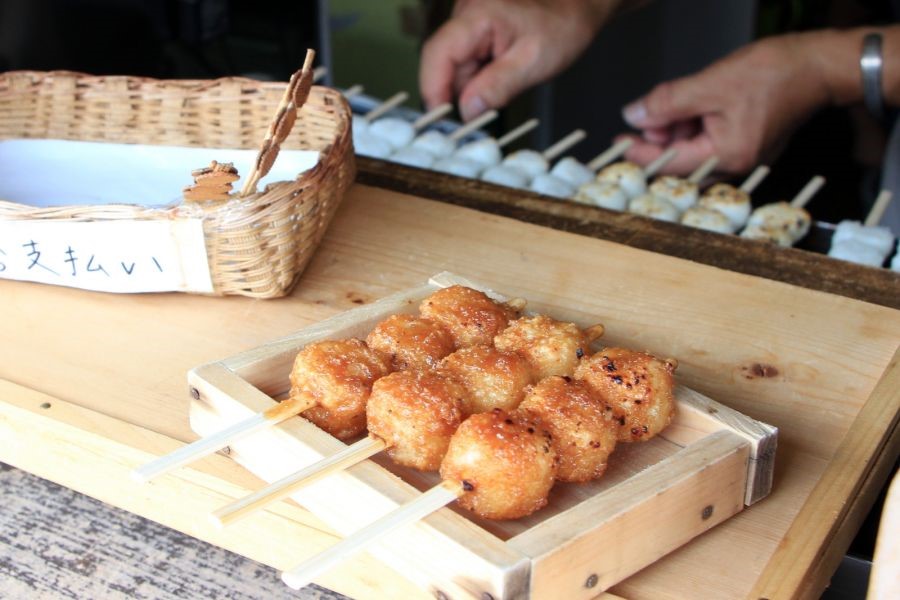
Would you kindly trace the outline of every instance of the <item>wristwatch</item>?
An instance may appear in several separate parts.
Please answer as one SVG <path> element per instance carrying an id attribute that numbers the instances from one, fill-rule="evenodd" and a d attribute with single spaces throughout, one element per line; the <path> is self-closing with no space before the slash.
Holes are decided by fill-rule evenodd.
<path id="1" fill-rule="evenodd" d="M 862 79 L 864 103 L 869 112 L 876 118 L 880 120 L 884 118 L 884 104 L 882 92 L 882 73 L 883 69 L 882 46 L 882 35 L 878 33 L 870 33 L 864 37 L 860 63 Z"/>

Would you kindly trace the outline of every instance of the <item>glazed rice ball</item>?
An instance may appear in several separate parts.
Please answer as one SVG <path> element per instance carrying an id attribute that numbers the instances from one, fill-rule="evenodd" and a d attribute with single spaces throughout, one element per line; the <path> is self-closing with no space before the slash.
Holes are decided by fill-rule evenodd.
<path id="1" fill-rule="evenodd" d="M 736 231 L 746 224 L 752 209 L 751 200 L 749 194 L 733 186 L 722 183 L 718 183 L 713 185 L 704 192 L 698 202 L 700 207 L 715 210 L 725 215 L 729 220 L 732 226 L 732 231 Z"/>
<path id="2" fill-rule="evenodd" d="M 748 220 L 747 228 L 757 228 L 764 231 L 783 230 L 791 240 L 790 246 L 804 237 L 809 231 L 812 219 L 808 211 L 800 207 L 794 207 L 790 203 L 782 201 L 761 206 L 754 210 Z"/>
<path id="3" fill-rule="evenodd" d="M 406 370 L 393 373 L 376 381 L 366 407 L 367 421 L 369 432 L 385 441 L 388 447 L 387 452 L 392 460 L 401 465 L 425 471 L 438 470 L 451 438 L 467 414 L 464 407 L 468 404 L 467 391 L 461 383 L 435 372 Z"/>
<path id="4" fill-rule="evenodd" d="M 484 167 L 479 163 L 472 160 L 457 156 L 452 156 L 436 160 L 432 167 L 433 170 L 468 178 L 477 178 Z"/>
<path id="5" fill-rule="evenodd" d="M 585 204 L 593 205 L 611 210 L 624 211 L 628 205 L 628 195 L 617 184 L 606 181 L 592 181 L 581 186 L 574 197 L 575 201 Z"/>
<path id="6" fill-rule="evenodd" d="M 433 164 L 435 160 L 434 156 L 424 150 L 411 146 L 400 148 L 389 157 L 390 161 L 397 163 L 424 169 L 430 168 Z"/>
<path id="7" fill-rule="evenodd" d="M 364 130 L 363 132 L 354 135 L 353 141 L 355 153 L 359 155 L 382 159 L 386 159 L 392 154 L 393 150 L 391 146 L 386 142 L 379 138 L 374 136 Z"/>
<path id="8" fill-rule="evenodd" d="M 747 239 L 752 239 L 772 243 L 782 247 L 791 247 L 794 242 L 793 237 L 786 228 L 767 227 L 760 225 L 748 225 L 745 229 L 741 231 L 740 237 Z"/>
<path id="9" fill-rule="evenodd" d="M 535 424 L 513 416 L 499 408 L 491 412 L 473 415 L 463 422 L 452 437 L 440 470 L 441 480 L 458 483 L 465 491 L 458 501 L 460 505 L 482 517 L 492 519 L 514 519 L 526 516 L 545 506 L 556 476 L 558 459 L 548 433 Z"/>
<path id="10" fill-rule="evenodd" d="M 680 215 L 679 210 L 667 200 L 658 197 L 651 194 L 645 194 L 631 200 L 629 204 L 628 211 L 635 214 L 638 214 L 659 220 L 671 222 L 678 222 Z"/>
<path id="11" fill-rule="evenodd" d="M 576 159 L 572 157 L 565 157 L 557 162 L 550 171 L 550 174 L 566 182 L 570 185 L 576 188 L 594 180 L 595 174 L 592 170 Z"/>
<path id="12" fill-rule="evenodd" d="M 488 168 L 482 173 L 481 178 L 484 181 L 513 188 L 528 189 L 529 178 L 520 170 L 503 165 L 497 165 Z"/>
<path id="13" fill-rule="evenodd" d="M 404 119 L 393 117 L 384 117 L 369 124 L 368 133 L 388 143 L 394 151 L 409 145 L 415 137 L 416 131 L 412 124 Z"/>
<path id="14" fill-rule="evenodd" d="M 358 339 L 316 342 L 308 345 L 296 356 L 290 376 L 291 386 L 290 397 L 294 399 L 303 396 L 315 402 L 315 406 L 303 412 L 302 416 L 337 438 L 346 439 L 362 433 L 366 429 L 365 406 L 375 381 L 389 373 L 390 366 L 387 360 Z"/>
<path id="15" fill-rule="evenodd" d="M 553 197 L 564 199 L 571 197 L 575 194 L 575 188 L 567 182 L 550 174 L 543 173 L 536 176 L 532 181 L 530 185 L 530 189 L 537 193 Z"/>
<path id="16" fill-rule="evenodd" d="M 369 334 L 366 339 L 367 345 L 387 358 L 393 370 L 420 369 L 434 368 L 441 360 L 453 352 L 455 348 L 453 337 L 444 327 L 437 322 L 411 315 L 398 314 L 390 316 L 378 324 Z"/>
<path id="17" fill-rule="evenodd" d="M 519 411 L 548 431 L 552 437 L 552 442 L 560 461 L 556 480 L 570 482 L 586 482 L 600 477 L 605 472 L 609 455 L 615 448 L 619 426 L 606 404 L 599 400 L 584 382 L 566 377 L 548 377 L 532 387 L 519 407 Z"/>
<path id="18" fill-rule="evenodd" d="M 681 212 L 683 212 L 697 203 L 699 191 L 697 184 L 678 177 L 670 176 L 661 176 L 654 181 L 649 187 L 649 193 L 659 198 L 667 200 Z"/>
<path id="19" fill-rule="evenodd" d="M 616 184 L 627 194 L 629 198 L 637 198 L 647 192 L 647 184 L 646 177 L 642 168 L 637 164 L 627 161 L 621 161 L 608 166 L 601 170 L 597 175 L 596 180 L 602 182 L 607 182 Z"/>
<path id="20" fill-rule="evenodd" d="M 519 171 L 525 175 L 528 181 L 543 173 L 547 173 L 549 169 L 549 164 L 545 157 L 539 152 L 525 149 L 514 152 L 504 158 L 501 164 Z"/>
<path id="21" fill-rule="evenodd" d="M 495 335 L 507 327 L 509 321 L 518 317 L 520 308 L 509 303 L 498 303 L 482 292 L 465 286 L 455 285 L 437 291 L 421 302 L 419 309 L 422 316 L 443 325 L 452 336 L 457 349 L 482 344 L 491 344 Z"/>
<path id="22" fill-rule="evenodd" d="M 494 346 L 500 350 L 514 352 L 522 356 L 529 364 L 535 381 L 554 375 L 572 375 L 581 357 L 590 353 L 589 344 L 602 334 L 602 326 L 595 326 L 590 329 L 590 334 L 573 323 L 559 321 L 544 315 L 530 317 L 523 317 L 511 322 L 507 328 L 494 337 Z"/>
<path id="23" fill-rule="evenodd" d="M 439 131 L 435 130 L 429 130 L 416 137 L 412 142 L 411 147 L 419 149 L 428 153 L 437 158 L 443 158 L 451 156 L 454 152 L 456 148 L 456 141 L 451 139 L 446 135 Z"/>
<path id="24" fill-rule="evenodd" d="M 726 234 L 735 233 L 732 224 L 726 215 L 718 211 L 700 206 L 695 206 L 686 210 L 680 219 L 682 224 L 700 229 Z"/>
<path id="25" fill-rule="evenodd" d="M 461 146 L 455 152 L 454 156 L 474 161 L 480 164 L 485 168 L 501 164 L 502 158 L 501 150 L 496 140 L 492 138 L 484 138 L 467 143 Z"/>
<path id="26" fill-rule="evenodd" d="M 464 385 L 468 391 L 471 400 L 470 413 L 488 412 L 496 408 L 510 411 L 515 409 L 524 397 L 526 387 L 532 383 L 532 376 L 530 368 L 526 360 L 516 353 L 503 351 L 488 345 L 476 345 L 456 351 L 442 360 L 440 367 L 441 371 L 449 374 Z"/>
<path id="27" fill-rule="evenodd" d="M 614 415 L 619 421 L 618 442 L 646 441 L 655 436 L 671 422 L 675 415 L 674 379 L 673 374 L 677 366 L 677 362 L 670 360 L 661 360 L 647 353 L 621 348 L 607 348 L 582 361 L 575 370 L 575 377 L 585 382 L 600 399 L 611 407 Z"/>

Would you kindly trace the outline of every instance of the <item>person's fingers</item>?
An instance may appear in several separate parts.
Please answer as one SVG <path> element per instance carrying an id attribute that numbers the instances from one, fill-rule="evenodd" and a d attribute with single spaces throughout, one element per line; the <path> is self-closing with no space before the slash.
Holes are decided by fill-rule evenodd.
<path id="1" fill-rule="evenodd" d="M 668 144 L 672 137 L 672 132 L 670 128 L 650 128 L 652 129 L 647 129 L 642 132 L 642 136 L 645 141 L 654 144 L 663 146 Z"/>
<path id="2" fill-rule="evenodd" d="M 625 155 L 626 159 L 641 165 L 647 165 L 658 157 L 669 148 L 676 150 L 676 156 L 661 169 L 659 173 L 686 176 L 695 170 L 708 158 L 714 155 L 714 150 L 711 139 L 703 133 L 690 139 L 676 141 L 667 147 L 647 142 L 636 136 L 632 136 L 634 143 Z"/>
<path id="3" fill-rule="evenodd" d="M 526 39 L 518 39 L 505 51 L 496 52 L 495 59 L 486 64 L 465 86 L 460 96 L 460 112 L 464 120 L 468 121 L 489 109 L 502 108 L 515 96 L 538 81 L 545 74 L 536 67 L 539 57 L 537 50 L 537 45 Z"/>
<path id="4" fill-rule="evenodd" d="M 664 128 L 678 121 L 690 120 L 700 116 L 711 107 L 711 98 L 715 97 L 715 89 L 710 86 L 714 83 L 705 73 L 700 74 L 659 84 L 647 95 L 625 106 L 623 110 L 623 117 L 628 124 L 638 129 Z"/>
<path id="5" fill-rule="evenodd" d="M 419 73 L 420 91 L 427 108 L 432 108 L 440 104 L 453 101 L 454 96 L 454 85 L 463 86 L 474 73 L 481 61 L 489 56 L 491 45 L 491 35 L 486 23 L 474 24 L 464 19 L 452 19 L 446 23 L 426 42 L 421 53 Z M 461 75 L 466 76 L 464 81 Z"/>

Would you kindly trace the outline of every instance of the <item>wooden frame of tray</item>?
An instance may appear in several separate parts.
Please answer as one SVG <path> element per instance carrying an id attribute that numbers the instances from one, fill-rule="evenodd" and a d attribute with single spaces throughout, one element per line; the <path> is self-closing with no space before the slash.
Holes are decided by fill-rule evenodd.
<path id="1" fill-rule="evenodd" d="M 555 485 L 548 506 L 531 516 L 513 521 L 487 521 L 452 506 L 398 531 L 368 550 L 377 558 L 421 586 L 451 598 L 591 598 L 767 495 L 771 488 L 778 429 L 747 417 L 684 386 L 677 386 L 677 417 L 663 433 L 647 443 L 621 444 L 611 456 L 607 474 L 595 483 Z M 419 301 L 439 288 L 460 284 L 481 289 L 500 300 L 502 295 L 446 272 L 432 277 L 427 284 L 338 315 L 285 338 L 190 371 L 188 377 L 193 399 L 190 410 L 191 428 L 206 436 L 271 406 L 289 390 L 288 376 L 296 353 L 307 344 L 322 339 L 364 337 L 376 323 L 392 313 L 416 313 Z M 422 473 L 399 467 L 379 456 L 314 484 L 290 496 L 341 535 L 347 535 L 410 500 L 439 481 L 436 473 Z M 344 444 L 302 418 L 295 418 L 236 442 L 225 450 L 232 458 L 265 481 L 272 482 L 342 448 Z M 574 320 L 529 303 L 528 311 Z M 306 557 L 299 538 L 297 562 Z"/>

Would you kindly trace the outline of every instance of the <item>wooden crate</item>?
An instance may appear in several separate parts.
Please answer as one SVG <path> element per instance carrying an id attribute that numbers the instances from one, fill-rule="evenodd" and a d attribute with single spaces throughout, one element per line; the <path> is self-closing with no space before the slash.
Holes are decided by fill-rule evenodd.
<path id="1" fill-rule="evenodd" d="M 452 506 L 398 531 L 368 551 L 422 587 L 450 598 L 591 598 L 767 495 L 771 488 L 777 429 L 749 418 L 683 386 L 676 388 L 677 417 L 661 435 L 646 443 L 620 444 L 611 456 L 606 476 L 589 484 L 557 484 L 551 493 L 549 505 L 531 516 L 513 521 L 489 521 Z M 504 297 L 482 286 L 443 272 L 424 285 L 339 315 L 269 344 L 192 370 L 188 375 L 192 393 L 191 427 L 202 436 L 210 434 L 252 414 L 269 408 L 290 389 L 288 377 L 297 351 L 316 340 L 366 336 L 374 325 L 391 313 L 416 313 L 419 301 L 440 288 L 459 283 L 484 290 L 499 300 Z M 437 474 L 404 469 L 382 455 L 316 483 L 290 496 L 342 535 L 352 533 L 438 482 Z M 226 451 L 232 458 L 265 481 L 272 482 L 344 447 L 343 443 L 299 417 L 235 443 Z M 587 326 L 585 315 L 556 313 L 551 315 Z M 551 314 L 544 307 L 529 303 L 528 311 Z"/>

